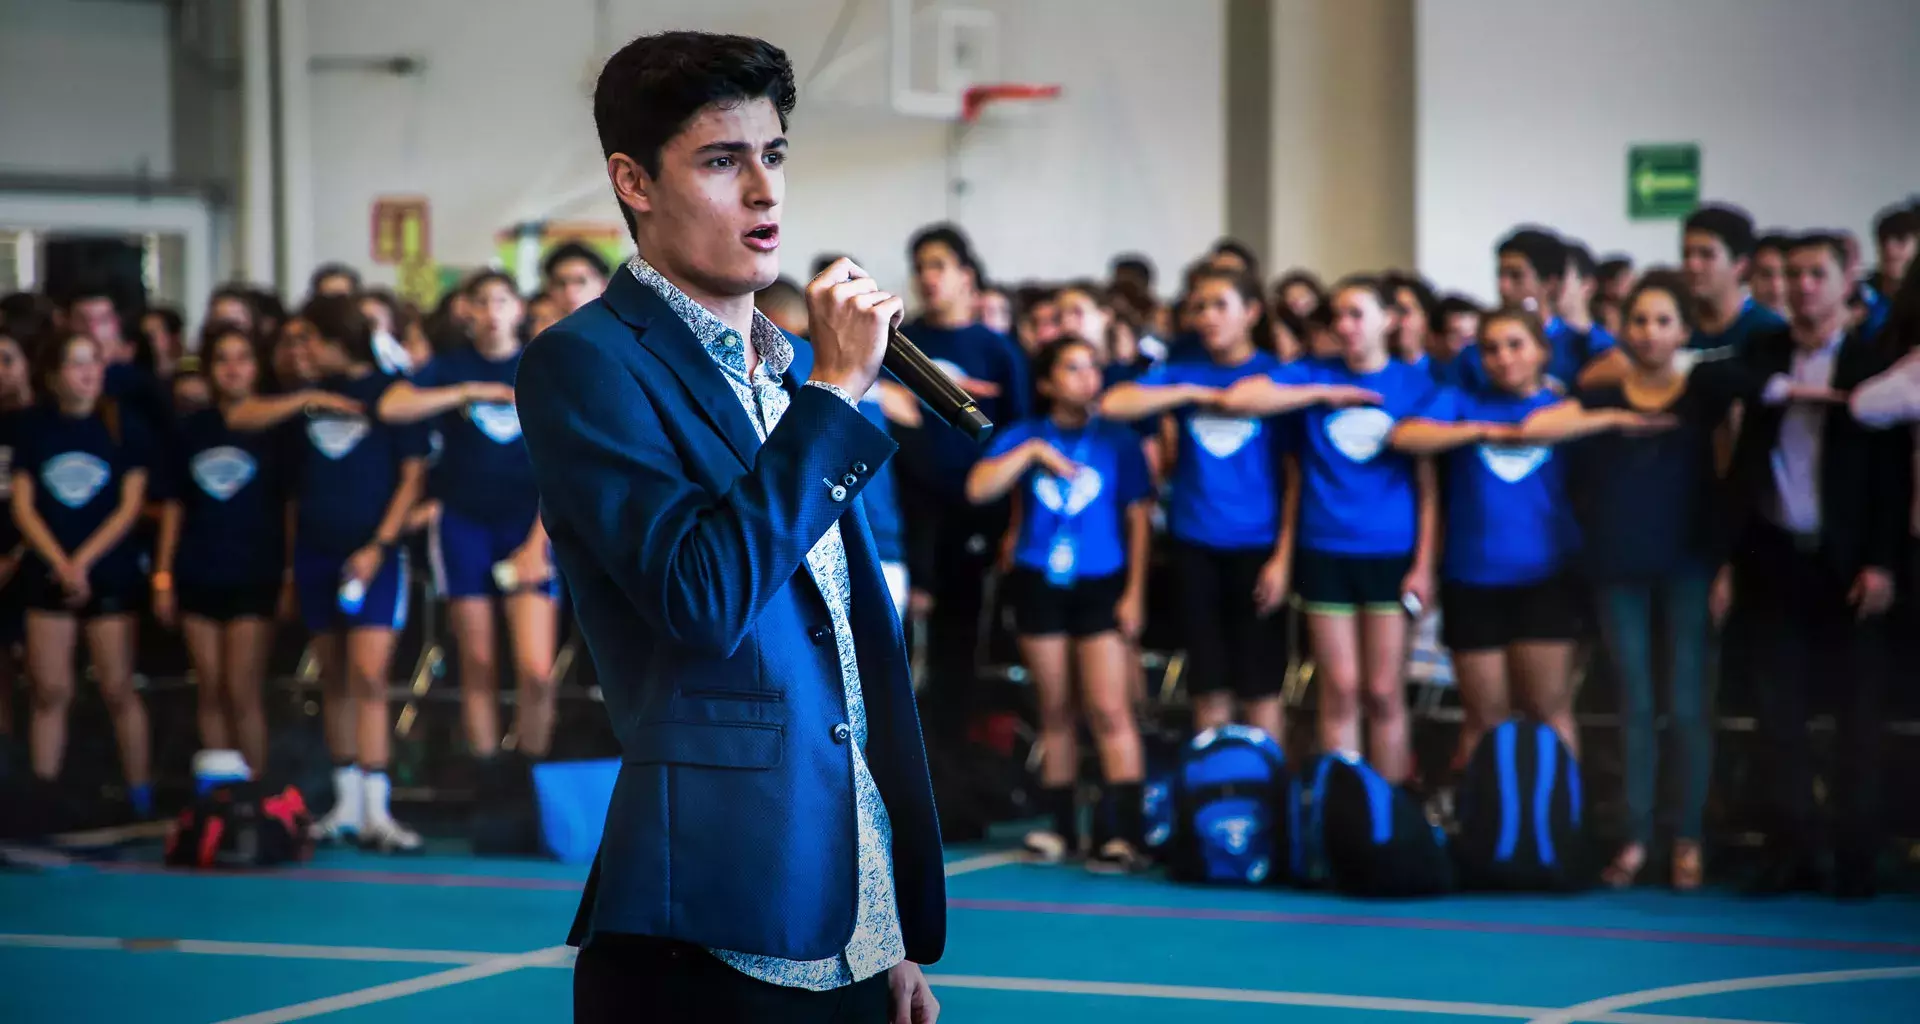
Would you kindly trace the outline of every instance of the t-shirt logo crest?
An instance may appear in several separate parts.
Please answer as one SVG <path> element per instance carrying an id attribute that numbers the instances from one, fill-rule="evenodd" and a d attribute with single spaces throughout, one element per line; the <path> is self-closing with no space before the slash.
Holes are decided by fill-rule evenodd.
<path id="1" fill-rule="evenodd" d="M 107 463 L 95 455 L 85 452 L 69 452 L 53 457 L 44 464 L 41 474 L 42 482 L 57 501 L 71 509 L 78 509 L 88 504 L 100 493 L 111 477 L 111 470 Z"/>
<path id="2" fill-rule="evenodd" d="M 1551 451 L 1548 447 L 1536 446 L 1515 447 L 1511 446 L 1480 445 L 1477 450 L 1484 465 L 1497 478 L 1509 484 L 1516 484 L 1528 477 L 1551 457 Z"/>
<path id="3" fill-rule="evenodd" d="M 369 432 L 370 424 L 366 418 L 359 416 L 322 416 L 308 419 L 307 432 L 311 442 L 317 450 L 330 459 L 338 461 L 353 451 Z"/>
<path id="4" fill-rule="evenodd" d="M 1099 496 L 1103 487 L 1103 479 L 1100 473 L 1091 466 L 1082 466 L 1070 482 L 1051 474 L 1043 474 L 1036 477 L 1033 487 L 1034 493 L 1044 507 L 1055 514 L 1071 517 L 1077 515 Z"/>
<path id="5" fill-rule="evenodd" d="M 476 403 L 468 407 L 468 416 L 477 428 L 496 443 L 507 444 L 520 438 L 521 426 L 515 405 L 504 403 Z"/>
<path id="6" fill-rule="evenodd" d="M 1365 463 L 1376 457 L 1385 447 L 1395 423 L 1394 418 L 1383 409 L 1369 407 L 1344 409 L 1326 419 L 1325 428 L 1328 437 L 1336 449 L 1354 462 Z"/>
<path id="7" fill-rule="evenodd" d="M 243 449 L 232 446 L 218 446 L 198 453 L 190 461 L 190 471 L 195 481 L 206 494 L 218 501 L 226 502 L 254 479 L 257 467 L 254 458 Z"/>
<path id="8" fill-rule="evenodd" d="M 1202 414 L 1190 417 L 1189 428 L 1199 446 L 1215 458 L 1225 459 L 1235 454 L 1260 433 L 1261 424 L 1254 419 L 1234 418 Z"/>

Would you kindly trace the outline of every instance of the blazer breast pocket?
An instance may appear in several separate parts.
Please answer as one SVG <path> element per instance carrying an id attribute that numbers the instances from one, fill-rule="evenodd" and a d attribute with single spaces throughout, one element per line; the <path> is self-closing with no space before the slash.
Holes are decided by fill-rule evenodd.
<path id="1" fill-rule="evenodd" d="M 658 677 L 674 680 L 674 692 L 679 696 L 709 699 L 757 700 L 770 701 L 783 698 L 766 671 L 759 637 L 756 631 L 748 635 L 729 658 L 689 656 L 670 648 L 661 650 L 658 656 L 662 661 Z"/>

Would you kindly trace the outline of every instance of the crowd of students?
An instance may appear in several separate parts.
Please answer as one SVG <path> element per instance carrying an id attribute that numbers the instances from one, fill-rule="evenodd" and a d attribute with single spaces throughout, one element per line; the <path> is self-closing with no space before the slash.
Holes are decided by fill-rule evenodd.
<path id="1" fill-rule="evenodd" d="M 1838 892 L 1872 892 L 1881 698 L 1892 680 L 1888 610 L 1909 579 L 1919 522 L 1908 424 L 1920 415 L 1920 289 L 1912 272 L 1920 209 L 1891 208 L 1876 221 L 1875 271 L 1844 232 L 1758 233 L 1746 213 L 1716 204 L 1686 219 L 1673 268 L 1635 268 L 1541 227 L 1522 227 L 1496 245 L 1498 306 L 1489 310 L 1401 271 L 1322 282 L 1297 269 L 1264 286 L 1256 257 L 1228 240 L 1186 270 L 1173 301 L 1160 302 L 1147 260 L 1116 259 L 1107 281 L 1009 288 L 994 283 L 961 230 L 937 224 L 909 241 L 918 316 L 902 328 L 1001 425 L 985 452 L 923 416 L 910 393 L 883 381 L 862 406 L 902 447 L 864 499 L 900 613 L 924 621 L 928 742 L 958 742 L 970 724 L 988 595 L 1007 607 L 1038 702 L 1044 826 L 1027 843 L 1054 861 L 1082 851 L 1075 800 L 1083 719 L 1114 808 L 1083 847 L 1093 868 L 1139 868 L 1144 754 L 1135 712 L 1152 555 L 1164 547 L 1195 730 L 1239 720 L 1284 735 L 1283 687 L 1296 608 L 1317 685 L 1316 745 L 1368 758 L 1389 781 L 1422 787 L 1443 813 L 1450 778 L 1419 778 L 1411 747 L 1404 674 L 1412 622 L 1438 608 L 1466 711 L 1452 770 L 1463 768 L 1479 737 L 1517 711 L 1543 719 L 1577 752 L 1572 690 L 1580 641 L 1600 637 L 1619 683 L 1629 823 L 1606 880 L 1631 885 L 1648 863 L 1656 813 L 1655 680 L 1664 682 L 1680 782 L 1670 880 L 1681 889 L 1700 885 L 1714 687 L 1722 673 L 1752 676 L 1769 747 L 1770 889 L 1806 887 L 1816 857 L 1808 701 L 1831 696 L 1843 737 L 1831 794 Z M 319 665 L 338 799 L 319 832 L 392 851 L 420 845 L 390 810 L 390 664 L 418 571 L 431 570 L 456 638 L 465 740 L 476 758 L 551 748 L 559 593 L 512 399 L 516 363 L 526 340 L 599 294 L 613 269 L 589 249 L 566 245 L 546 259 L 544 290 L 524 298 L 505 274 L 481 271 L 427 316 L 340 266 L 322 267 L 297 313 L 257 289 L 221 289 L 190 353 L 176 313 L 117 309 L 103 293 L 0 300 L 0 437 L 12 514 L 0 519 L 0 644 L 24 651 L 27 747 L 37 776 L 59 776 L 81 636 L 113 724 L 134 812 L 152 813 L 147 716 L 133 681 L 137 616 L 180 630 L 199 685 L 199 741 L 265 765 L 268 743 L 260 692 L 276 621 L 303 625 Z M 758 303 L 786 331 L 808 333 L 801 289 L 783 278 Z M 518 690 L 511 727 L 502 727 L 498 694 L 508 667 Z M 499 665 L 496 621 L 508 626 L 512 666 Z M 0 684 L 18 675 L 11 653 L 0 657 Z"/>

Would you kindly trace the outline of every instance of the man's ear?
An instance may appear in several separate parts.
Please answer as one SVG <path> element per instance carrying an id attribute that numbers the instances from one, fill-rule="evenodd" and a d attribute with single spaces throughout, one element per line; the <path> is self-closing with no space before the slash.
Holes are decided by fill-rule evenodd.
<path id="1" fill-rule="evenodd" d="M 654 180 L 635 160 L 626 154 L 616 152 L 608 157 L 607 172 L 616 195 L 623 205 L 636 213 L 651 213 L 651 193 L 654 187 Z"/>

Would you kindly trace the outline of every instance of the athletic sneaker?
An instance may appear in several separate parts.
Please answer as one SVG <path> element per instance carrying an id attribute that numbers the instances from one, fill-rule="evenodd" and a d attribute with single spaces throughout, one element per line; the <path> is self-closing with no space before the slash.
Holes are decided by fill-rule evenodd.
<path id="1" fill-rule="evenodd" d="M 1045 829 L 1037 829 L 1026 834 L 1023 840 L 1024 847 L 1042 863 L 1057 864 L 1065 859 L 1069 851 L 1068 841 L 1060 834 L 1054 831 Z"/>
<path id="2" fill-rule="evenodd" d="M 317 843 L 328 844 L 353 842 L 364 827 L 360 813 L 347 813 L 343 802 L 337 802 L 335 807 L 326 816 L 310 825 L 309 834 Z"/>
<path id="3" fill-rule="evenodd" d="M 1119 875 L 1139 873 L 1151 866 L 1151 861 L 1125 840 L 1116 838 L 1105 842 L 1087 862 L 1087 869 L 1093 873 Z"/>
<path id="4" fill-rule="evenodd" d="M 373 818 L 360 830 L 359 843 L 362 848 L 383 853 L 407 853 L 419 851 L 423 845 L 421 836 L 390 818 Z"/>

